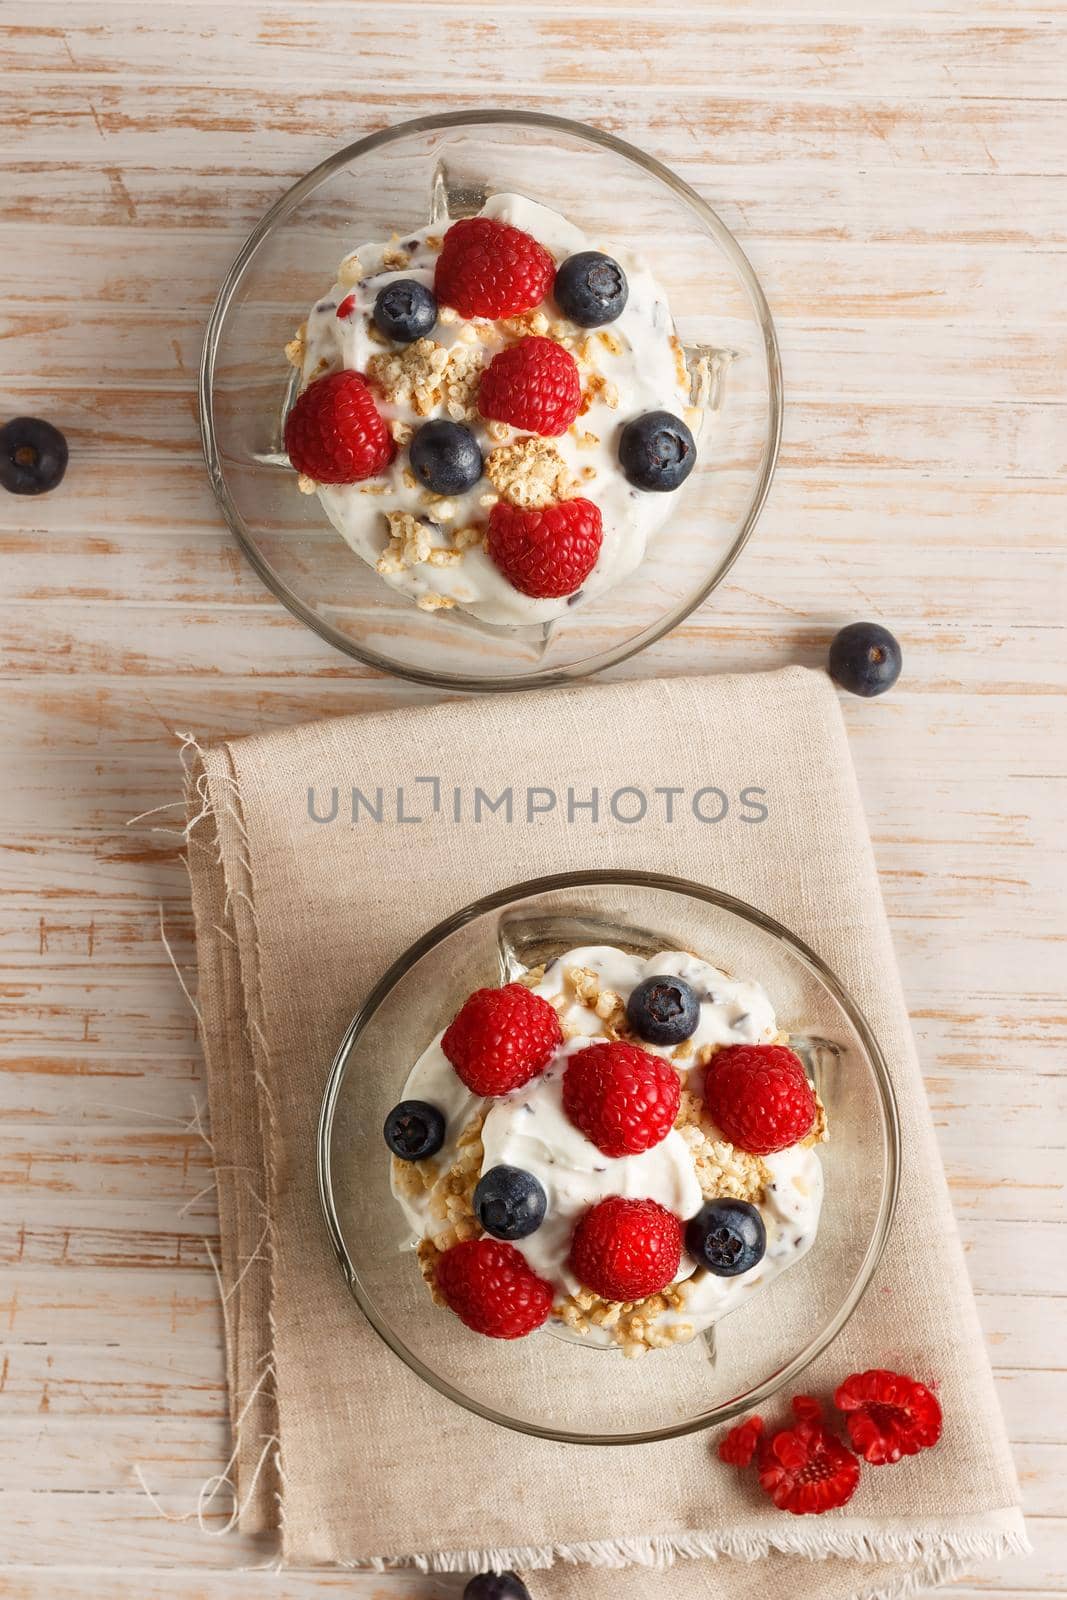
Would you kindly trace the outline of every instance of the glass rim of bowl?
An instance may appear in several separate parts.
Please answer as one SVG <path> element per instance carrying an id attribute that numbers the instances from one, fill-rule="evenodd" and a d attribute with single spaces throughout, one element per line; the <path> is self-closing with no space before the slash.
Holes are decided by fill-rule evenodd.
<path id="1" fill-rule="evenodd" d="M 699 193 L 664 164 L 632 144 L 591 125 L 546 113 L 504 108 L 470 109 L 411 118 L 370 134 L 336 151 L 295 183 L 271 206 L 248 236 L 225 276 L 209 316 L 201 357 L 198 388 L 198 419 L 202 448 L 213 493 L 230 530 L 263 583 L 307 627 L 348 656 L 389 675 L 428 685 L 465 691 L 508 692 L 572 682 L 623 662 L 663 638 L 696 610 L 723 581 L 751 537 L 769 493 L 781 448 L 784 402 L 780 350 L 771 310 L 755 271 L 733 233 Z M 215 431 L 213 395 L 217 352 L 230 305 L 245 271 L 265 239 L 325 180 L 366 153 L 410 135 L 466 126 L 509 126 L 557 130 L 589 142 L 633 162 L 670 189 L 693 210 L 736 271 L 762 335 L 767 373 L 767 441 L 734 541 L 703 584 L 678 608 L 635 636 L 579 663 L 508 677 L 482 677 L 400 663 L 334 627 L 298 596 L 261 553 L 228 489 Z"/>
<path id="2" fill-rule="evenodd" d="M 326 1229 L 348 1289 L 372 1329 L 395 1355 L 436 1391 L 477 1416 L 517 1432 L 554 1441 L 598 1446 L 643 1444 L 695 1434 L 726 1422 L 765 1403 L 829 1347 L 855 1312 L 881 1259 L 894 1219 L 900 1183 L 901 1149 L 898 1107 L 887 1062 L 865 1015 L 827 963 L 807 944 L 767 913 L 728 893 L 672 875 L 608 869 L 549 875 L 521 882 L 479 898 L 437 923 L 389 966 L 352 1019 L 334 1057 L 321 1104 L 316 1136 L 317 1188 Z M 502 1414 L 462 1391 L 433 1370 L 399 1339 L 362 1290 L 334 1200 L 330 1143 L 337 1105 L 346 1076 L 350 1053 L 370 1020 L 398 982 L 432 948 L 479 917 L 542 893 L 599 886 L 649 888 L 672 892 L 727 911 L 783 942 L 826 988 L 855 1031 L 871 1069 L 882 1113 L 883 1179 L 877 1214 L 866 1249 L 841 1305 L 813 1340 L 770 1376 L 727 1403 L 678 1423 L 619 1434 L 577 1433 Z"/>

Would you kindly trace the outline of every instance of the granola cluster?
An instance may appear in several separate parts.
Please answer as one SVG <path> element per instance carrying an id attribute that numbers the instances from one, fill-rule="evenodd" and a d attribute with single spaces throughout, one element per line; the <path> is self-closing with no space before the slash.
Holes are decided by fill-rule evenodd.
<path id="1" fill-rule="evenodd" d="M 414 1199 L 429 1194 L 429 1213 L 433 1223 L 433 1232 L 419 1242 L 416 1252 L 420 1270 L 436 1305 L 444 1307 L 446 1303 L 436 1286 L 436 1265 L 440 1256 L 457 1243 L 479 1237 L 483 1232 L 474 1215 L 473 1194 L 478 1181 L 484 1156 L 481 1134 L 484 1121 L 484 1112 L 474 1117 L 459 1136 L 455 1160 L 442 1174 L 432 1160 L 410 1163 L 393 1158 L 392 1169 L 395 1182 L 400 1192 Z"/>
<path id="2" fill-rule="evenodd" d="M 485 475 L 501 497 L 521 508 L 539 509 L 570 496 L 573 486 L 570 472 L 562 456 L 549 440 L 533 435 L 493 450 L 485 461 Z"/>
<path id="3" fill-rule="evenodd" d="M 676 1318 L 684 1308 L 686 1284 L 670 1285 L 660 1293 L 638 1302 L 614 1303 L 603 1301 L 590 1291 L 583 1289 L 559 1302 L 554 1308 L 555 1315 L 571 1330 L 583 1335 L 595 1328 L 609 1332 L 627 1358 L 635 1359 L 650 1349 L 664 1348 L 691 1340 L 695 1332 L 694 1326 L 684 1320 L 663 1321 L 666 1315 Z"/>
<path id="4" fill-rule="evenodd" d="M 388 541 L 376 562 L 376 570 L 383 575 L 402 572 L 420 563 L 435 568 L 454 567 L 462 561 L 467 550 L 484 541 L 484 530 L 477 526 L 465 526 L 448 531 L 431 516 L 420 517 L 405 511 L 383 512 L 388 530 Z M 431 591 L 418 596 L 415 605 L 427 612 L 450 609 L 457 603 L 451 596 Z M 434 506 L 435 515 L 447 521 L 445 514 L 455 510 L 438 501 Z"/>
<path id="5" fill-rule="evenodd" d="M 368 376 L 389 403 L 410 405 L 418 417 L 429 417 L 442 401 L 445 369 L 449 366 L 450 351 L 430 338 L 420 338 L 410 345 L 371 357 L 367 368 Z"/>
<path id="6" fill-rule="evenodd" d="M 726 1141 L 707 1115 L 702 1097 L 687 1086 L 683 1090 L 675 1128 L 693 1153 L 696 1173 L 704 1199 L 732 1198 L 758 1204 L 770 1179 L 770 1173 L 761 1158 L 741 1150 Z"/>

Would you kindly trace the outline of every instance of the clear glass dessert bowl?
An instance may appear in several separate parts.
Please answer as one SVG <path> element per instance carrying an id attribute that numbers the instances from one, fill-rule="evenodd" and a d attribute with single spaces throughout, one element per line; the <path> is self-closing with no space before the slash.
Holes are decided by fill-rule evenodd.
<path id="1" fill-rule="evenodd" d="M 627 658 L 668 632 L 702 602 L 726 574 L 754 529 L 773 476 L 781 431 L 781 375 L 772 318 L 754 271 L 730 231 L 697 193 L 650 156 L 598 130 L 543 114 L 506 111 L 471 111 L 416 119 L 370 136 L 336 153 L 290 189 L 250 235 L 220 290 L 207 330 L 200 375 L 201 432 L 211 483 L 226 520 L 259 575 L 292 612 L 335 646 L 372 667 L 422 682 L 462 689 L 505 689 L 565 682 Z M 643 256 L 666 291 L 704 415 L 696 467 L 639 567 L 618 585 L 547 624 L 493 627 L 460 610 L 425 612 L 386 584 L 335 532 L 316 496 L 302 495 L 284 457 L 281 435 L 296 383 L 282 351 L 310 307 L 334 280 L 340 258 L 365 242 L 424 227 L 431 218 L 469 216 L 497 192 L 514 192 L 559 211 L 592 236 Z"/>
<path id="2" fill-rule="evenodd" d="M 623 1444 L 673 1437 L 713 1426 L 763 1403 L 827 1347 L 842 1328 L 868 1286 L 890 1230 L 898 1183 L 899 1131 L 893 1092 L 882 1053 L 860 1011 L 825 964 L 789 931 L 743 901 L 683 880 L 637 873 L 585 873 L 535 880 L 492 895 L 458 912 L 421 938 L 389 969 L 353 1020 L 334 1060 L 323 1102 L 318 1135 L 319 1190 L 327 1227 L 346 1281 L 361 1311 L 392 1350 L 435 1389 L 478 1415 L 522 1432 L 576 1443 Z M 502 1342 L 470 1331 L 450 1311 L 434 1306 L 420 1273 L 409 1225 L 390 1188 L 390 1160 L 381 1131 L 416 1059 L 475 987 L 502 984 L 576 946 L 608 943 L 646 957 L 664 950 L 684 950 L 763 986 L 826 1106 L 830 1137 L 820 1148 L 825 1192 L 816 1242 L 796 1264 L 692 1341 L 626 1361 L 619 1350 L 588 1347 L 551 1323 L 526 1338 Z"/>

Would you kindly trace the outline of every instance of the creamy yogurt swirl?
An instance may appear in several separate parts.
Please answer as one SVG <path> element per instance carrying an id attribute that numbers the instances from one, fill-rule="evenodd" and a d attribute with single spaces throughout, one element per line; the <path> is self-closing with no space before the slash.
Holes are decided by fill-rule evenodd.
<path id="1" fill-rule="evenodd" d="M 514 193 L 491 196 L 479 214 L 509 223 L 533 235 L 559 262 L 578 251 L 601 248 L 618 259 L 628 277 L 629 295 L 621 315 L 606 328 L 589 334 L 596 368 L 605 381 L 570 431 L 552 441 L 582 496 L 598 504 L 605 532 L 597 564 L 576 596 L 539 600 L 518 592 L 479 544 L 464 549 L 461 560 L 442 566 L 425 559 L 381 576 L 394 587 L 430 609 L 439 596 L 491 625 L 540 625 L 618 583 L 641 563 L 649 540 L 671 515 L 675 495 L 640 491 L 627 482 L 617 460 L 618 437 L 626 421 L 646 411 L 665 410 L 684 416 L 696 434 L 703 414 L 691 404 L 691 384 L 664 292 L 641 258 L 591 238 L 560 214 Z M 301 376 L 304 384 L 326 370 L 352 369 L 363 373 L 384 348 L 374 337 L 371 316 L 377 292 L 392 281 L 412 278 L 430 287 L 447 218 L 405 235 L 399 245 L 407 264 L 393 267 L 397 243 L 364 244 L 355 251 L 364 275 L 354 288 L 338 281 L 308 313 Z M 450 549 L 450 530 L 485 525 L 489 515 L 483 499 L 493 486 L 484 478 L 467 493 L 450 497 L 448 524 L 433 525 L 434 509 L 421 485 L 412 486 L 406 448 L 401 448 L 387 473 L 367 483 L 318 487 L 317 494 L 333 526 L 357 554 L 374 567 L 390 542 L 385 512 L 403 511 L 429 520 L 435 549 Z M 406 402 L 382 400 L 379 408 L 388 420 L 416 428 L 430 418 L 450 415 L 444 397 L 420 415 Z M 441 320 L 431 334 L 433 341 L 449 350 L 469 336 L 463 320 Z M 485 455 L 497 446 L 480 417 L 467 420 Z M 351 314 L 339 320 L 337 310 L 352 293 L 356 300 Z M 491 331 L 492 323 L 473 318 L 473 330 Z M 556 321 L 560 317 L 549 302 L 545 311 Z M 526 437 L 512 429 L 509 440 Z M 501 344 L 488 347 L 486 361 Z"/>
<path id="2" fill-rule="evenodd" d="M 461 1133 L 475 1115 L 484 1110 L 482 1175 L 499 1164 L 516 1166 L 534 1175 L 548 1196 L 545 1220 L 534 1233 L 513 1243 L 561 1298 L 580 1289 L 567 1261 L 576 1221 L 593 1205 L 613 1195 L 655 1199 L 685 1221 L 705 1204 L 691 1149 L 676 1129 L 650 1151 L 617 1159 L 607 1157 L 569 1121 L 562 1106 L 562 1079 L 569 1056 L 604 1037 L 604 1022 L 578 998 L 566 975 L 576 968 L 595 974 L 601 987 L 625 998 L 647 977 L 667 974 L 684 978 L 700 996 L 700 1018 L 692 1039 L 695 1053 L 704 1046 L 772 1042 L 778 1030 L 772 1005 L 760 984 L 734 978 L 689 953 L 669 950 L 644 959 L 607 945 L 574 948 L 551 963 L 533 991 L 557 1003 L 566 1041 L 541 1076 L 509 1095 L 486 1102 L 470 1094 L 443 1053 L 440 1033 L 417 1061 L 405 1084 L 403 1098 L 429 1101 L 446 1116 L 446 1140 L 437 1160 L 442 1170 L 452 1163 Z M 823 1190 L 821 1162 L 815 1148 L 796 1146 L 762 1159 L 770 1176 L 759 1206 L 767 1234 L 766 1253 L 755 1267 L 732 1278 L 720 1278 L 699 1267 L 685 1251 L 676 1282 L 687 1281 L 683 1309 L 664 1313 L 664 1321 L 687 1322 L 699 1333 L 802 1257 L 815 1241 Z M 433 1235 L 440 1226 L 429 1214 L 428 1197 L 405 1194 L 394 1181 L 393 1192 L 411 1227 L 414 1241 Z M 611 1344 L 611 1334 L 592 1327 L 585 1342 Z M 671 1048 L 642 1042 L 642 1048 L 670 1059 Z"/>

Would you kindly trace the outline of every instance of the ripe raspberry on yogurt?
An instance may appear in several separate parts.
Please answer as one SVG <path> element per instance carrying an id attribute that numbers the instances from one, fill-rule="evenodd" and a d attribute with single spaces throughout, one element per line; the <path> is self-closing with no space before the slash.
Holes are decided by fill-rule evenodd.
<path id="1" fill-rule="evenodd" d="M 477 216 L 432 222 L 386 242 L 361 245 L 340 263 L 337 280 L 314 306 L 285 352 L 299 374 L 285 447 L 305 493 L 316 493 L 328 519 L 347 544 L 389 584 L 427 612 L 459 608 L 492 625 L 538 627 L 616 586 L 640 564 L 650 541 L 675 511 L 680 479 L 656 441 L 689 438 L 691 466 L 702 421 L 664 291 L 640 257 L 591 238 L 562 215 L 517 194 L 489 198 Z M 366 440 L 319 417 L 315 397 L 343 374 L 351 388 L 365 383 L 371 408 L 362 419 Z M 651 443 L 635 456 L 634 444 L 655 424 Z M 453 429 L 450 454 L 440 430 Z"/>
<path id="2" fill-rule="evenodd" d="M 423 1274 L 437 1298 L 476 1331 L 499 1337 L 524 1337 L 540 1328 L 593 1345 L 618 1345 L 628 1357 L 687 1341 L 801 1258 L 816 1239 L 823 1173 L 816 1147 L 825 1127 L 820 1105 L 809 1087 L 816 1120 L 783 1146 L 785 1120 L 774 1122 L 776 1148 L 762 1156 L 736 1144 L 711 1117 L 702 1090 L 718 1056 L 787 1056 L 769 999 L 757 983 L 737 979 L 686 951 L 663 951 L 646 959 L 610 946 L 578 947 L 503 987 L 477 989 L 414 1064 L 386 1126 L 393 1192 L 406 1217 Z"/>

